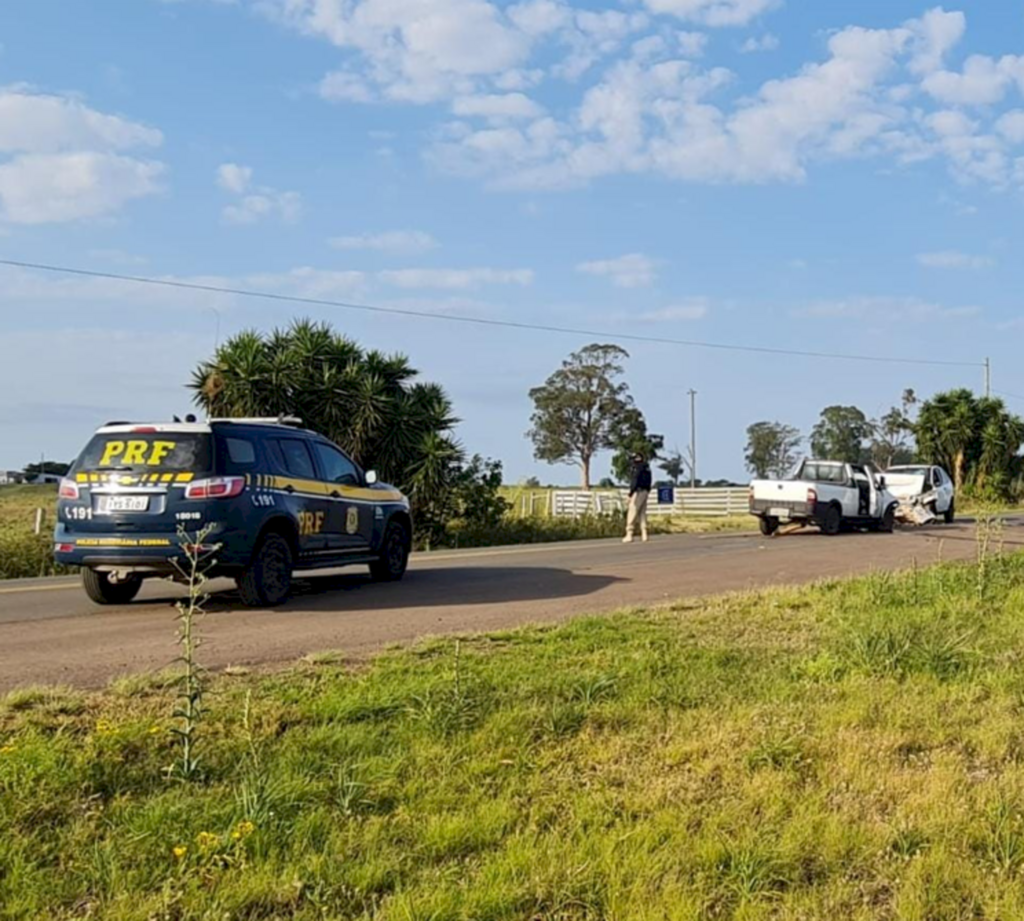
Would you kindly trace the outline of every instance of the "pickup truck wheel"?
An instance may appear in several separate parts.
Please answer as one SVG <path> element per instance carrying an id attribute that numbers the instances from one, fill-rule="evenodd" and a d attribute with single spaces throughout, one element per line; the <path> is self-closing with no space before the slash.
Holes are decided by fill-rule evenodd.
<path id="1" fill-rule="evenodd" d="M 397 522 L 390 522 L 387 527 L 382 544 L 380 557 L 370 564 L 371 575 L 374 580 L 380 582 L 393 582 L 400 581 L 404 575 L 408 565 L 410 547 L 408 535 L 404 526 Z"/>
<path id="2" fill-rule="evenodd" d="M 826 510 L 820 525 L 822 533 L 829 536 L 834 536 L 840 533 L 842 525 L 842 514 L 840 509 L 834 505 L 830 505 Z"/>
<path id="3" fill-rule="evenodd" d="M 895 529 L 895 507 L 891 506 L 885 511 L 879 523 L 878 528 L 879 532 L 889 534 L 893 533 Z"/>
<path id="4" fill-rule="evenodd" d="M 771 536 L 779 529 L 779 520 L 773 517 L 763 516 L 759 518 L 759 525 L 761 533 L 765 536 Z"/>
<path id="5" fill-rule="evenodd" d="M 281 604 L 287 597 L 291 588 L 293 561 L 291 547 L 284 537 L 276 533 L 268 533 L 261 541 L 248 568 L 237 580 L 237 586 L 243 602 L 247 607 L 271 607 Z"/>
<path id="6" fill-rule="evenodd" d="M 118 605 L 130 603 L 137 595 L 142 585 L 142 578 L 137 575 L 130 575 L 124 579 L 116 581 L 111 580 L 109 572 L 99 572 L 89 568 L 82 568 L 82 580 L 84 589 L 88 597 L 94 602 L 101 605 Z"/>
<path id="7" fill-rule="evenodd" d="M 955 520 L 955 501 L 951 499 L 950 504 L 943 517 L 946 524 L 953 524 Z"/>

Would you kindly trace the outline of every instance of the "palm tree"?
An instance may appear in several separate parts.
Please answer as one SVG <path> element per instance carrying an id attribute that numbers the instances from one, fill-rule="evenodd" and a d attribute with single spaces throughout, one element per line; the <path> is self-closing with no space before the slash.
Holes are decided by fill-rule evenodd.
<path id="1" fill-rule="evenodd" d="M 288 328 L 265 335 L 253 330 L 241 332 L 220 346 L 213 357 L 196 368 L 190 385 L 196 403 L 210 415 L 223 417 L 297 415 L 309 426 L 341 445 L 362 467 L 376 469 L 382 478 L 408 491 L 418 505 L 429 506 L 464 456 L 452 433 L 457 421 L 448 396 L 438 384 L 416 382 L 417 372 L 404 356 L 365 351 L 324 323 L 298 319 Z"/>

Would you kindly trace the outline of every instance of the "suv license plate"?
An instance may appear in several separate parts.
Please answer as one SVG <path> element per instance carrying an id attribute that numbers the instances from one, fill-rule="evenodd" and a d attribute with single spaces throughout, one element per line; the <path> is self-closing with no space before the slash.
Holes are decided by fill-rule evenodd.
<path id="1" fill-rule="evenodd" d="M 118 512 L 146 512 L 149 507 L 149 496 L 99 496 L 97 511 L 101 514 L 108 514 Z"/>
<path id="2" fill-rule="evenodd" d="M 788 518 L 790 514 L 790 510 L 785 508 L 771 508 L 768 513 L 770 517 L 779 518 Z"/>

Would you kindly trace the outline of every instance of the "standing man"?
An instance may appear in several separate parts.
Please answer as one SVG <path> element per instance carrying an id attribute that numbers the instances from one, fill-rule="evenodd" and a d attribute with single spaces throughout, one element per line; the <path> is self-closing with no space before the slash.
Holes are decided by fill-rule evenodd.
<path id="1" fill-rule="evenodd" d="M 647 504 L 652 485 L 652 477 L 651 468 L 641 453 L 635 453 L 632 458 L 632 462 L 626 535 L 623 543 L 633 543 L 636 526 L 639 524 L 642 542 L 648 542 L 647 511 Z"/>

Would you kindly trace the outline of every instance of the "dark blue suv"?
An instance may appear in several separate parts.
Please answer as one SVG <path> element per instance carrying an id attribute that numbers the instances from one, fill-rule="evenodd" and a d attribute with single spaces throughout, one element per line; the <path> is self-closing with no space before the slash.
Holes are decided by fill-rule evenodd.
<path id="1" fill-rule="evenodd" d="M 375 473 L 362 471 L 340 448 L 294 419 L 227 419 L 165 424 L 113 423 L 100 427 L 60 485 L 54 556 L 59 563 L 81 567 L 84 588 L 91 599 L 100 604 L 130 603 L 147 577 L 177 576 L 184 556 L 178 529 L 184 528 L 191 537 L 208 528 L 204 543 L 216 548 L 211 576 L 234 577 L 245 605 L 276 606 L 288 596 L 293 572 L 366 563 L 377 581 L 396 581 L 404 576 L 411 548 L 412 526 L 409 502 L 397 489 L 378 483 Z"/>

